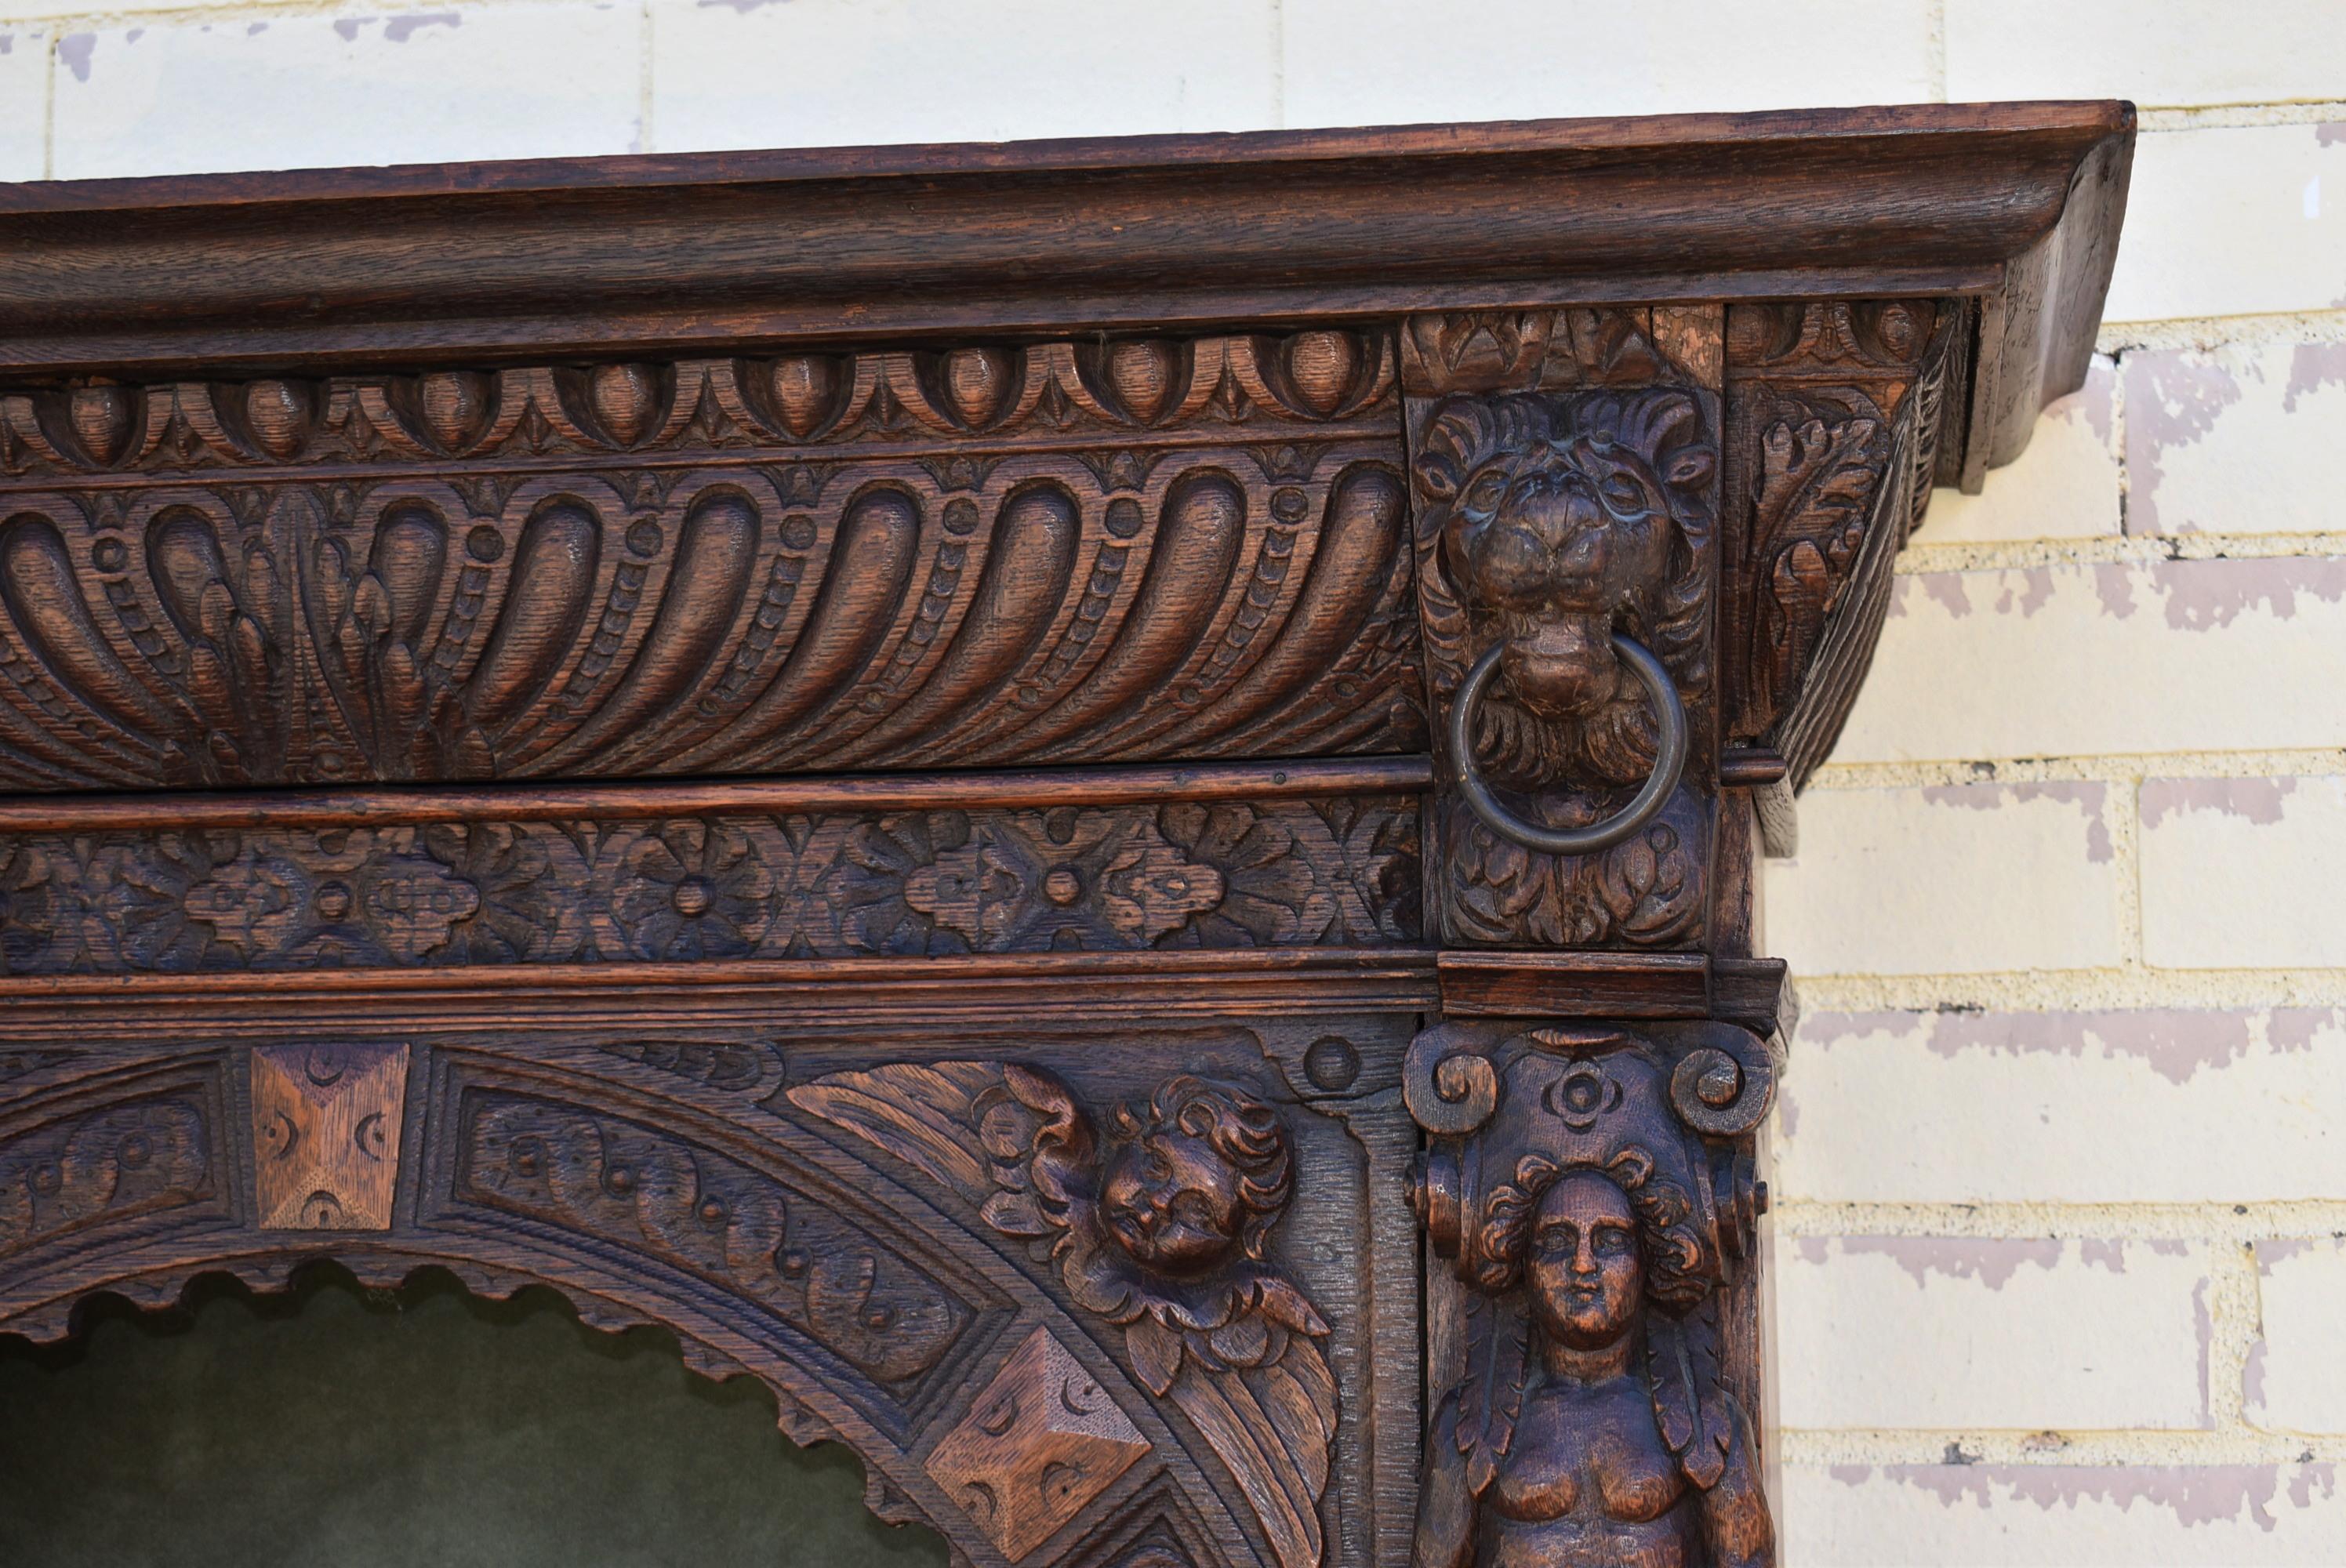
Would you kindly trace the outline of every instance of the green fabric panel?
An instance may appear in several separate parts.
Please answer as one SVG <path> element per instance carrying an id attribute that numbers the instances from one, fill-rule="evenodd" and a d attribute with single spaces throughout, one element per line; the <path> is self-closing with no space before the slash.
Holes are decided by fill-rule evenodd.
<path id="1" fill-rule="evenodd" d="M 36 1348 L 0 1339 L 0 1563 L 14 1568 L 929 1568 L 947 1562 L 944 1542 L 926 1530 L 884 1526 L 862 1509 L 861 1463 L 837 1444 L 801 1451 L 778 1432 L 773 1398 L 748 1378 L 715 1384 L 685 1369 L 671 1337 L 647 1329 L 612 1336 L 582 1326 L 551 1293 L 532 1290 L 507 1303 L 474 1298 L 445 1275 L 426 1275 L 395 1296 L 363 1292 L 340 1270 L 311 1270 L 290 1297 L 252 1298 L 225 1280 L 202 1285 L 189 1311 L 142 1317 L 114 1298 L 93 1304 L 87 1333 L 68 1346 Z"/>

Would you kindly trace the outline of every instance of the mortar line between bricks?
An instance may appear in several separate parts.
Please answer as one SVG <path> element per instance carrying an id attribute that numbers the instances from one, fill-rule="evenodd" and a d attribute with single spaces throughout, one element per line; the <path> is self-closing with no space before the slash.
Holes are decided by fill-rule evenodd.
<path id="1" fill-rule="evenodd" d="M 2187 533 L 2155 535 L 2107 535 L 2085 538 L 1999 542 L 1931 542 L 1925 519 L 1922 536 L 1900 551 L 1892 568 L 1902 577 L 1941 572 L 2024 570 L 2036 567 L 2105 565 L 2144 566 L 2232 559 L 2330 558 L 2346 555 L 2346 533 L 2336 531 L 2236 535 Z"/>
<path id="2" fill-rule="evenodd" d="M 2236 128 L 2320 123 L 2346 119 L 2346 100 L 2331 98 L 2291 100 L 2247 100 L 2232 103 L 2188 106 L 2137 106 L 2137 129 L 2145 134 L 2163 134 L 2200 129 Z"/>
<path id="3" fill-rule="evenodd" d="M 1930 87 L 1934 101 L 1943 103 L 1948 100 L 1949 82 L 1947 45 L 1946 0 L 1933 0 L 1928 15 L 1926 42 Z"/>
<path id="4" fill-rule="evenodd" d="M 1794 974 L 1804 1013 L 2085 1013 L 2156 1009 L 2165 1011 L 2259 1011 L 2276 1007 L 2346 1008 L 2346 969 L 2270 970 L 2172 970 L 2143 968 L 2014 971 L 1949 975 Z"/>
<path id="5" fill-rule="evenodd" d="M 2210 350 L 2231 344 L 2262 344 L 2346 341 L 2346 307 L 2291 312 L 2257 312 L 2226 316 L 2149 319 L 2104 322 L 2097 331 L 2096 351 L 2105 355 L 2119 355 L 2137 351 Z"/>
<path id="6" fill-rule="evenodd" d="M 2146 960 L 2140 785 L 2129 783 L 2118 788 L 2105 789 L 2100 820 L 2109 845 L 2112 881 L 2116 901 L 2116 933 L 2121 968 L 2129 972 L 2141 971 Z"/>
<path id="7" fill-rule="evenodd" d="M 2025 1431 L 2014 1429 L 1843 1429 L 1784 1427 L 1778 1432 L 1782 1462 L 1805 1468 L 1847 1465 L 1943 1466 L 1950 1465 L 2135 1467 L 2145 1463 L 2180 1467 L 2290 1465 L 2346 1461 L 2346 1436 L 2302 1434 L 2246 1428 L 2203 1432 L 2162 1429 L 2094 1429 Z"/>
<path id="8" fill-rule="evenodd" d="M 655 22 L 652 0 L 639 0 L 638 59 L 638 125 L 637 151 L 648 154 L 658 150 L 655 124 L 656 88 L 655 76 Z"/>
<path id="9" fill-rule="evenodd" d="M 167 5 L 132 9 L 84 8 L 8 15 L 7 25 L 51 25 L 62 32 L 107 31 L 148 26 L 223 25 L 260 21 L 338 16 L 384 16 L 397 14 L 399 8 L 382 0 L 245 0 L 225 5 L 217 0 L 196 0 L 182 5 Z M 572 0 L 441 0 L 436 8 L 469 13 L 576 3 Z"/>
<path id="10" fill-rule="evenodd" d="M 2248 1361 L 2261 1335 L 2259 1304 L 2259 1278 L 2249 1242 L 2226 1237 L 2213 1239 L 2208 1257 L 2208 1279 L 2205 1300 L 2208 1327 L 2203 1369 L 2208 1418 L 2216 1431 L 2247 1428 L 2246 1381 Z"/>
<path id="11" fill-rule="evenodd" d="M 2254 751 L 2203 750 L 2149 753 L 2109 753 L 2073 757 L 1826 763 L 1812 777 L 1803 793 L 1963 785 L 2078 781 L 2136 784 L 2151 778 L 2270 778 L 2327 777 L 2346 773 L 2346 747 Z"/>
<path id="12" fill-rule="evenodd" d="M 1841 1201 L 1780 1195 L 1770 1204 L 1778 1237 L 1902 1237 L 1990 1240 L 2085 1240 L 2198 1241 L 2243 1247 L 2263 1240 L 2346 1237 L 2346 1199 L 2287 1199 L 2245 1202 L 2217 1199 L 2179 1203 L 2085 1202 L 2033 1198 L 1924 1202 Z"/>
<path id="13" fill-rule="evenodd" d="M 51 28 L 46 35 L 46 46 L 42 81 L 43 99 L 43 128 L 42 177 L 46 179 L 55 178 L 56 133 L 56 116 L 57 93 L 58 46 L 64 35 L 62 29 Z"/>

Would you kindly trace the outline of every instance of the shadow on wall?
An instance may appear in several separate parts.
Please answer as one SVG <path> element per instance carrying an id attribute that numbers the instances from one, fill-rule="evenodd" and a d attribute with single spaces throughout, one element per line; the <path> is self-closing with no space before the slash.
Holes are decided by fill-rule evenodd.
<path id="1" fill-rule="evenodd" d="M 550 1291 L 529 1290 L 507 1303 L 472 1297 L 447 1274 L 424 1274 L 396 1293 L 364 1291 L 341 1269 L 315 1268 L 286 1296 L 254 1297 L 229 1279 L 205 1280 L 181 1311 L 142 1315 L 116 1298 L 94 1303 L 85 1334 L 58 1348 L 0 1339 L 0 1563 L 54 1568 L 168 1562 L 180 1568 L 333 1563 L 338 1568 L 928 1568 L 946 1563 L 944 1542 L 927 1531 L 888 1527 L 864 1512 L 860 1463 L 837 1444 L 800 1451 L 779 1433 L 773 1397 L 747 1378 L 715 1384 L 686 1369 L 671 1338 L 648 1329 L 611 1336 L 583 1326 Z"/>

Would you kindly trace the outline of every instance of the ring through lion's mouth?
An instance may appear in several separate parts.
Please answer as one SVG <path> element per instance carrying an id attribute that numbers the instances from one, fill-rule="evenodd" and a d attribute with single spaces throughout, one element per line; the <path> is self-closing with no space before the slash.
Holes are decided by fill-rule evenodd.
<path id="1" fill-rule="evenodd" d="M 1599 615 L 1509 616 L 1501 663 L 1508 691 L 1519 704 L 1541 718 L 1557 721 L 1588 717 L 1621 697 L 1620 667 L 1611 645 L 1610 617 Z"/>

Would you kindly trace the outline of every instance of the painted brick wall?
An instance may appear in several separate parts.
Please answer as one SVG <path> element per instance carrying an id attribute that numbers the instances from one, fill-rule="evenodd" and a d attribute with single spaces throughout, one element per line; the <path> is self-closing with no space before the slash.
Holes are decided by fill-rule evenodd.
<path id="1" fill-rule="evenodd" d="M 301 4 L 116 0 L 84 16 L 66 0 L 0 0 L 0 179 L 512 156 L 2031 97 L 2131 96 L 2147 112 L 2118 275 L 2091 383 L 2043 418 L 2030 451 L 1976 499 L 1943 494 L 1907 558 L 1878 668 L 1840 749 L 1805 799 L 1802 858 L 1770 871 L 1770 943 L 1794 962 L 1808 1005 L 1776 1138 L 1787 1564 L 2314 1563 L 2346 1560 L 2346 5 L 2335 0 L 484 0 L 412 14 Z"/>

